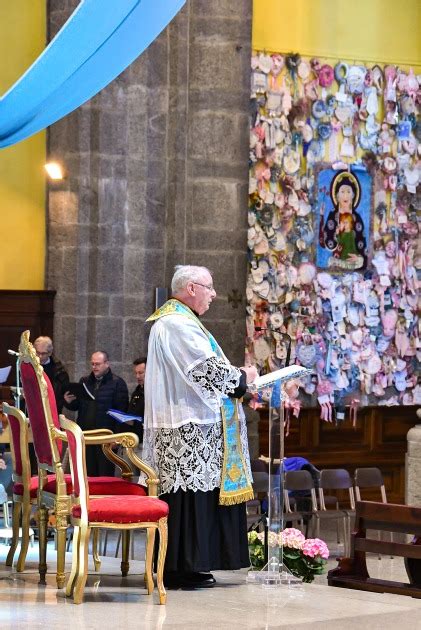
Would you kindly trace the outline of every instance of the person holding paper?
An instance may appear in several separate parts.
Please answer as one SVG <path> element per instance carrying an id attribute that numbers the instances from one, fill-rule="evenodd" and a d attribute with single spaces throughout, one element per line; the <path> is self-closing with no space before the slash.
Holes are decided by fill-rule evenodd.
<path id="1" fill-rule="evenodd" d="M 145 382 L 145 407 L 143 459 L 158 471 L 161 485 L 161 498 L 169 504 L 168 543 L 164 582 L 170 588 L 199 588 L 212 586 L 215 581 L 209 570 L 231 570 L 249 566 L 245 502 L 253 497 L 253 493 L 244 413 L 238 400 L 258 374 L 254 367 L 237 368 L 230 363 L 215 339 L 200 320 L 216 296 L 210 271 L 204 267 L 190 266 L 177 266 L 172 281 L 172 297 L 147 320 L 154 322 L 150 335 Z"/>
<path id="2" fill-rule="evenodd" d="M 58 413 L 61 413 L 64 403 L 64 394 L 67 390 L 67 387 L 69 383 L 69 376 L 62 362 L 53 355 L 53 343 L 51 338 L 47 336 L 39 336 L 34 342 L 34 346 L 39 360 L 53 387 L 55 395 Z"/>
<path id="3" fill-rule="evenodd" d="M 73 411 L 78 411 L 78 423 L 82 430 L 89 430 L 99 428 L 106 428 L 118 432 L 125 432 L 126 426 L 117 422 L 106 412 L 110 409 L 127 412 L 128 402 L 128 389 L 124 380 L 111 371 L 108 353 L 104 349 L 93 353 L 91 357 L 91 364 L 92 370 L 90 374 L 81 378 L 79 382 L 83 384 L 90 395 L 77 398 L 68 391 L 64 396 L 66 407 Z M 110 476 L 114 475 L 115 465 L 104 456 L 101 446 L 92 446 L 86 451 L 87 475 L 96 476 Z"/>

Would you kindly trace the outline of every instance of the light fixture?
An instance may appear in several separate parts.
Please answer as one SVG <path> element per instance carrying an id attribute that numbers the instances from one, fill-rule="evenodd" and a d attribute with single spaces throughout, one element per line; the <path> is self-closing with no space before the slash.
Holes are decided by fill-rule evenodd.
<path id="1" fill-rule="evenodd" d="M 49 162 L 44 165 L 44 167 L 50 179 L 55 180 L 60 180 L 64 178 L 62 166 L 59 163 L 55 162 Z"/>

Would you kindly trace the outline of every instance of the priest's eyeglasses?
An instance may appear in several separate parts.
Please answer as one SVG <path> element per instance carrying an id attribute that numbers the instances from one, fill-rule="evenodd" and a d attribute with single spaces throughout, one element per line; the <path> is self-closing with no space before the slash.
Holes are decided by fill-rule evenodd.
<path id="1" fill-rule="evenodd" d="M 200 286 L 201 286 L 212 292 L 213 290 L 214 292 L 214 288 L 213 284 L 207 285 L 201 283 L 193 282 L 193 284 Z"/>

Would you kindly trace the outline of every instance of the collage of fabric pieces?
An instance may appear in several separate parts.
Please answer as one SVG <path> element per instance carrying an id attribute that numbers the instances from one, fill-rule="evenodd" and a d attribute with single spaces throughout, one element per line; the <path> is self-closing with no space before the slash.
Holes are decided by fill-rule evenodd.
<path id="1" fill-rule="evenodd" d="M 263 374 L 285 366 L 286 358 L 312 370 L 301 384 L 298 402 L 307 407 L 320 406 L 322 420 L 337 421 L 345 417 L 345 409 L 371 405 L 421 405 L 421 385 L 417 368 L 421 354 L 420 325 L 416 303 L 421 279 L 421 251 L 417 251 L 421 204 L 421 78 L 412 69 L 341 61 L 335 63 L 301 57 L 298 53 L 272 54 L 256 51 L 251 58 L 251 85 L 248 236 L 249 270 L 247 289 L 247 325 L 246 358 Z M 297 400 L 288 402 L 297 408 Z"/>

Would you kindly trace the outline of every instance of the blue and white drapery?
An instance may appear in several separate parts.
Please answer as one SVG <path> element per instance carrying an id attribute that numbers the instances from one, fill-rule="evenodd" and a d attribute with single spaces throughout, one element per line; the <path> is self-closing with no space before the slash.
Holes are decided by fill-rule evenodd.
<path id="1" fill-rule="evenodd" d="M 168 24 L 187 0 L 83 0 L 60 31 L 34 63 L 25 73 L 0 99 L 0 148 L 7 147 L 28 137 L 57 121 L 91 98 L 107 85 L 139 56 Z"/>

